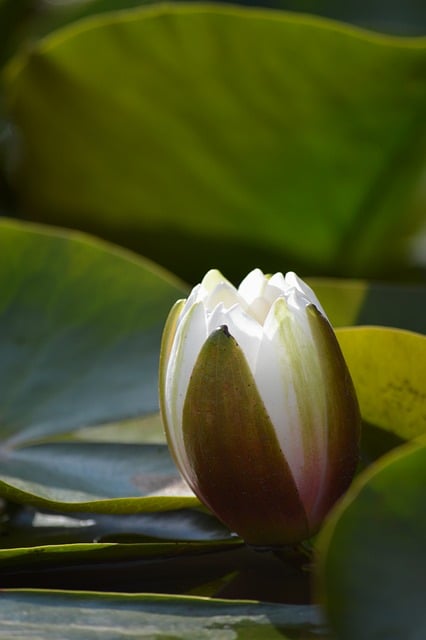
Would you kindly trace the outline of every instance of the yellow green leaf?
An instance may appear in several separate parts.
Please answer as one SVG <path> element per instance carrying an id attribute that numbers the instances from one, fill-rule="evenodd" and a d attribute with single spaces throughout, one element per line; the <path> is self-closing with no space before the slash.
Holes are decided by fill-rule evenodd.
<path id="1" fill-rule="evenodd" d="M 352 327 L 336 329 L 336 333 L 351 374 L 358 397 L 363 419 L 374 425 L 390 431 L 405 439 L 412 439 L 426 432 L 426 336 L 403 330 L 384 327 Z"/>

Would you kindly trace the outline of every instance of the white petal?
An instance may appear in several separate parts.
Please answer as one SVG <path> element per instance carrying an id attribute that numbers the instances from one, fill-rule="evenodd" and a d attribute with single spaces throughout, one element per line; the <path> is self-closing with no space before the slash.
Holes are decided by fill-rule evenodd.
<path id="1" fill-rule="evenodd" d="M 222 283 L 227 283 L 230 287 L 234 286 L 223 276 L 221 272 L 216 269 L 210 269 L 205 275 L 201 283 L 201 288 L 203 292 L 203 299 L 209 295 L 216 287 L 218 285 Z"/>
<path id="2" fill-rule="evenodd" d="M 293 272 L 287 272 L 285 278 L 285 282 L 288 290 L 295 289 L 303 293 L 310 302 L 315 305 L 322 315 L 327 318 L 327 316 L 324 310 L 317 297 L 311 288 L 301 279 Z"/>
<path id="3" fill-rule="evenodd" d="M 240 295 L 247 303 L 249 305 L 257 298 L 262 297 L 266 279 L 263 273 L 260 269 L 256 268 L 247 275 L 243 280 L 238 288 L 238 291 Z"/>
<path id="4" fill-rule="evenodd" d="M 198 284 L 192 289 L 188 298 L 187 298 L 184 306 L 178 320 L 178 325 L 182 321 L 183 317 L 187 314 L 189 310 L 195 303 L 199 301 L 201 286 L 202 285 Z"/>
<path id="5" fill-rule="evenodd" d="M 271 276 L 269 280 L 269 284 L 275 287 L 281 291 L 282 293 L 286 292 L 288 287 L 287 286 L 285 282 L 285 278 L 281 272 L 277 272 Z"/>
<path id="6" fill-rule="evenodd" d="M 203 303 L 196 303 L 189 311 L 178 326 L 171 353 L 169 358 L 165 384 L 165 397 L 167 416 L 167 422 L 169 426 L 169 435 L 172 441 L 173 449 L 179 468 L 183 471 L 188 468 L 188 464 L 183 442 L 182 421 L 183 407 L 191 374 L 201 349 L 207 337 L 207 326 L 205 310 Z"/>
<path id="7" fill-rule="evenodd" d="M 208 314 L 207 329 L 209 335 L 221 326 L 226 325 L 230 334 L 234 337 L 242 350 L 253 374 L 259 345 L 262 335 L 262 329 L 260 325 L 238 305 L 234 305 L 231 309 L 226 309 L 223 304 L 219 304 L 211 314 Z"/>
<path id="8" fill-rule="evenodd" d="M 309 340 L 313 340 L 312 333 L 306 311 L 307 306 L 313 304 L 305 295 L 298 290 L 294 289 L 291 289 L 286 297 L 288 308 L 297 320 L 298 324 L 308 337 Z"/>
<path id="9" fill-rule="evenodd" d="M 284 294 L 281 288 L 277 286 L 271 281 L 266 281 L 263 295 L 264 299 L 268 302 L 271 307 L 277 298 L 284 295 Z"/>
<path id="10" fill-rule="evenodd" d="M 234 291 L 236 296 L 237 295 L 235 287 L 216 269 L 210 269 L 205 275 L 202 281 L 193 288 L 188 298 L 187 299 L 178 322 L 181 322 L 183 318 L 193 305 L 199 302 L 207 301 L 211 295 L 213 295 L 215 290 L 217 290 L 221 287 L 227 288 L 228 296 L 230 291 Z M 216 302 L 211 305 L 206 304 L 207 307 L 213 309 L 218 302 Z"/>
<path id="11" fill-rule="evenodd" d="M 205 299 L 204 302 L 205 306 L 208 311 L 213 311 L 218 304 L 222 303 L 226 309 L 240 302 L 240 298 L 234 286 L 227 282 L 221 282 L 214 287 L 214 288 Z"/>
<path id="12" fill-rule="evenodd" d="M 276 430 L 280 445 L 291 470 L 307 513 L 312 511 L 321 492 L 322 477 L 325 473 L 327 461 L 327 435 L 326 400 L 321 367 L 308 322 L 304 322 L 305 309 L 296 309 L 288 304 L 284 298 L 279 298 L 265 321 L 265 338 L 260 344 L 255 377 L 257 385 L 267 411 Z"/>
<path id="13" fill-rule="evenodd" d="M 251 303 L 248 308 L 248 313 L 261 325 L 263 325 L 270 308 L 270 303 L 263 297 L 259 297 L 254 299 Z"/>
<path id="14" fill-rule="evenodd" d="M 257 387 L 269 416 L 276 430 L 277 437 L 283 453 L 289 465 L 297 485 L 303 468 L 304 455 L 299 413 L 292 372 L 291 357 L 286 345 L 286 337 L 280 334 L 285 328 L 283 317 L 286 313 L 290 317 L 285 298 L 280 298 L 266 320 L 264 330 L 264 337 L 260 344 L 256 365 L 255 378 Z M 276 311 L 279 304 L 280 314 Z"/>
<path id="15" fill-rule="evenodd" d="M 219 302 L 213 310 L 207 314 L 207 332 L 208 336 L 220 327 L 227 324 L 228 321 L 227 310 L 223 304 Z"/>
<path id="16" fill-rule="evenodd" d="M 226 313 L 226 322 L 229 332 L 235 339 L 242 350 L 252 373 L 254 375 L 259 346 L 263 336 L 262 326 L 251 316 L 247 313 L 239 306 L 234 306 Z"/>

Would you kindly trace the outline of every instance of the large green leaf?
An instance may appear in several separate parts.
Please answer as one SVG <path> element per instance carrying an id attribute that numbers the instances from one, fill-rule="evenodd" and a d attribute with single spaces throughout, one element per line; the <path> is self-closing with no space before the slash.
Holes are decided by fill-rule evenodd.
<path id="1" fill-rule="evenodd" d="M 426 610 L 424 604 L 424 577 L 426 573 L 426 513 L 425 509 L 426 463 L 426 445 L 409 445 L 394 452 L 360 476 L 330 519 L 319 539 L 319 585 L 321 598 L 325 604 L 330 621 L 340 639 L 350 640 L 386 638 L 386 640 L 421 640 L 426 635 Z"/>
<path id="2" fill-rule="evenodd" d="M 0 600 L 0 614 L 4 630 L 12 637 L 18 635 L 21 639 L 38 637 L 47 640 L 90 640 L 101 637 L 118 639 L 135 637 L 142 638 L 200 640 L 241 638 L 255 640 L 284 640 L 294 638 L 301 640 L 326 638 L 319 611 L 310 606 L 288 606 L 248 602 L 234 603 L 227 601 L 215 601 L 203 598 L 147 595 L 123 595 L 111 593 L 101 594 L 82 592 L 22 591 L 3 591 Z"/>
<path id="3" fill-rule="evenodd" d="M 231 277 L 240 276 L 256 262 L 268 270 L 296 267 L 303 272 L 367 275 L 399 270 L 407 238 L 422 216 L 425 202 L 421 182 L 425 167 L 426 41 L 377 36 L 312 17 L 257 10 L 196 5 L 157 7 L 106 15 L 82 21 L 52 34 L 10 67 L 7 86 L 11 114 L 19 130 L 22 147 L 15 182 L 23 204 L 33 217 L 91 230 L 138 249 L 194 281 L 212 264 L 223 268 Z"/>
<path id="4" fill-rule="evenodd" d="M 68 234 L 6 221 L 0 223 L 0 408 L 1 414 L 0 437 L 9 446 L 24 441 L 36 440 L 86 425 L 153 412 L 157 409 L 157 378 L 159 343 L 164 322 L 170 306 L 182 293 L 182 288 L 154 266 L 123 251 L 77 234 Z"/>
<path id="5" fill-rule="evenodd" d="M 59 435 L 76 428 L 152 412 L 157 409 L 157 373 L 160 336 L 169 307 L 182 292 L 181 286 L 152 265 L 123 251 L 83 236 L 3 221 L 0 225 L 0 447 L 1 453 L 0 494 L 13 501 L 34 503 L 46 507 L 127 512 L 176 508 L 199 503 L 192 497 L 172 498 L 182 485 L 165 445 L 143 444 L 138 445 L 54 441 Z"/>

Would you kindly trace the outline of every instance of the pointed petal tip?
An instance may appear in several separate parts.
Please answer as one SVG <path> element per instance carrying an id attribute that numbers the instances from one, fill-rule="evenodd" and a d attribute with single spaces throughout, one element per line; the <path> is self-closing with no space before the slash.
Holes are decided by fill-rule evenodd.
<path id="1" fill-rule="evenodd" d="M 204 276 L 201 282 L 201 286 L 203 290 L 209 294 L 219 285 L 224 283 L 232 286 L 228 279 L 217 269 L 213 268 L 208 271 Z"/>

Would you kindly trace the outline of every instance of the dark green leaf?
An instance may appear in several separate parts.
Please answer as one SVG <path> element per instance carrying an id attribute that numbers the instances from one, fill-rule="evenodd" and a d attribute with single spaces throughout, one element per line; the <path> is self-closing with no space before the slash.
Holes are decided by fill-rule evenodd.
<path id="1" fill-rule="evenodd" d="M 32 0 L 19 0 L 19 3 L 14 0 L 0 0 L 0 66 L 2 66 L 6 59 L 17 46 L 22 32 L 29 16 L 32 12 Z"/>
<path id="2" fill-rule="evenodd" d="M 424 494 L 426 483 L 426 445 L 410 445 L 399 449 L 377 463 L 359 477 L 341 504 L 337 507 L 319 538 L 319 562 L 318 578 L 320 594 L 338 638 L 349 640 L 375 640 L 382 637 L 388 640 L 422 640 L 426 633 L 426 610 L 424 604 L 424 577 L 426 573 L 426 513 L 424 507 Z"/>

